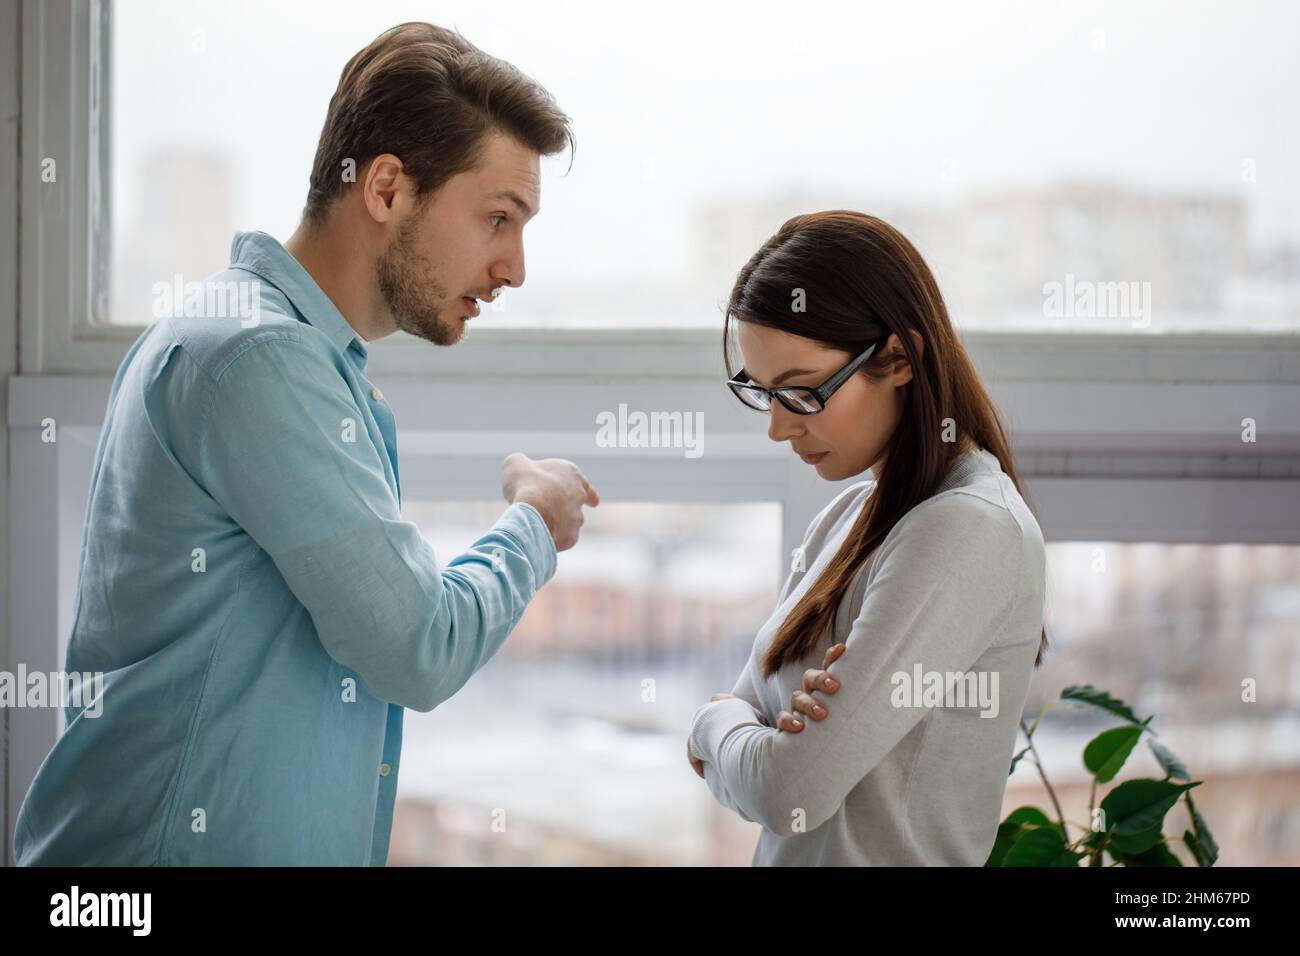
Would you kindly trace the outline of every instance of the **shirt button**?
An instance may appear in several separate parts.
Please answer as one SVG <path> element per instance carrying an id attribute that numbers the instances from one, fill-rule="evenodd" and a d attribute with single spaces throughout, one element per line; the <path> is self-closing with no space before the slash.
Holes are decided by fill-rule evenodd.
<path id="1" fill-rule="evenodd" d="M 371 391 L 371 396 L 373 400 L 377 401 L 383 401 L 383 395 L 379 388 L 373 387 Z"/>
<path id="2" fill-rule="evenodd" d="M 386 763 L 381 763 L 379 770 L 381 776 L 385 777 L 389 775 L 391 771 L 391 768 L 389 764 L 385 762 Z"/>

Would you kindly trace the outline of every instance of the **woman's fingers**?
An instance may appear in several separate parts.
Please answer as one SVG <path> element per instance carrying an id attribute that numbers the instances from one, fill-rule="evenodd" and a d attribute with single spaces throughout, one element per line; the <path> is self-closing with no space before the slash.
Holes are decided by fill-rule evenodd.
<path id="1" fill-rule="evenodd" d="M 802 715 L 806 715 L 815 720 L 822 720 L 829 714 L 826 706 L 808 694 L 795 690 L 791 695 L 791 711 L 781 711 L 778 717 L 778 730 L 786 730 L 792 732 L 800 732 L 803 728 Z"/>
<path id="2" fill-rule="evenodd" d="M 807 694 L 817 690 L 833 694 L 839 687 L 838 679 L 823 669 L 809 669 L 804 672 L 802 681 L 803 685 L 803 692 Z"/>
<path id="3" fill-rule="evenodd" d="M 806 715 L 815 720 L 821 720 L 827 716 L 828 710 L 826 706 L 809 694 L 799 691 L 794 691 L 791 695 L 791 710 L 797 713 Z"/>
<path id="4" fill-rule="evenodd" d="M 837 643 L 826 651 L 822 669 L 807 669 L 802 676 L 803 690 L 791 692 L 791 711 L 781 711 L 778 717 L 777 729 L 796 733 L 804 729 L 801 714 L 815 720 L 823 720 L 829 713 L 827 705 L 811 696 L 814 690 L 833 695 L 840 687 L 840 680 L 826 669 L 845 652 L 847 644 Z"/>
<path id="5" fill-rule="evenodd" d="M 818 669 L 811 668 L 805 671 L 802 678 L 803 690 L 806 694 L 818 689 L 828 693 L 834 693 L 839 687 L 839 680 L 827 670 L 831 664 L 841 656 L 846 648 L 845 644 L 839 643 L 829 648 L 824 656 L 822 667 Z"/>
<path id="6" fill-rule="evenodd" d="M 803 723 L 801 719 L 796 717 L 788 711 L 783 710 L 779 713 L 777 723 L 777 730 L 795 733 L 800 732 L 803 728 Z"/>

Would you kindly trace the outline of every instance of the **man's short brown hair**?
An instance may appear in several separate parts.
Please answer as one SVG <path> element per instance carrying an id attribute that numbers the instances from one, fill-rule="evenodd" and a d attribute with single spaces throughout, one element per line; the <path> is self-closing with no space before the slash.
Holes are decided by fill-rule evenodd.
<path id="1" fill-rule="evenodd" d="M 386 152 L 398 156 L 421 197 L 440 187 L 454 175 L 477 167 L 488 134 L 500 130 L 545 157 L 570 147 L 571 157 L 576 144 L 570 121 L 545 89 L 507 62 L 484 53 L 458 33 L 427 23 L 411 21 L 386 30 L 347 63 L 331 101 L 315 156 L 304 218 L 318 223 L 334 200 L 341 196 L 348 184 L 343 175 L 350 168 L 358 180 L 365 163 Z"/>

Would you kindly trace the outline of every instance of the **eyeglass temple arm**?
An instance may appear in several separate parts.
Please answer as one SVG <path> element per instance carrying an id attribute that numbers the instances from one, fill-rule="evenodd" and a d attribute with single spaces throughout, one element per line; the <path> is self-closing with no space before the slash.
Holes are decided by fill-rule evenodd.
<path id="1" fill-rule="evenodd" d="M 879 343 L 875 343 L 855 359 L 838 372 L 832 379 L 824 384 L 818 391 L 823 401 L 851 376 L 873 353 Z"/>

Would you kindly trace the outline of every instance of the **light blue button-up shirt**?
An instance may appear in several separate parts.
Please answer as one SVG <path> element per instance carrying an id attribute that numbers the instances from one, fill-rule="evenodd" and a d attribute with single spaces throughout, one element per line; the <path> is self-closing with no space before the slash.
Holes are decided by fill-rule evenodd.
<path id="1" fill-rule="evenodd" d="M 66 672 L 103 672 L 103 699 L 65 710 L 67 728 L 41 766 L 16 820 L 15 859 L 19 864 L 164 865 L 383 865 L 386 861 L 400 760 L 403 707 L 427 712 L 454 694 L 501 646 L 536 592 L 556 572 L 556 548 L 541 515 L 528 504 L 509 505 L 491 531 L 442 569 L 415 525 L 401 518 L 394 417 L 365 375 L 367 346 L 310 276 L 270 235 L 238 233 L 229 269 L 209 279 L 209 287 L 251 293 L 241 314 L 217 294 L 173 305 L 174 316 L 158 319 L 133 345 L 115 376 L 94 463 Z"/>

